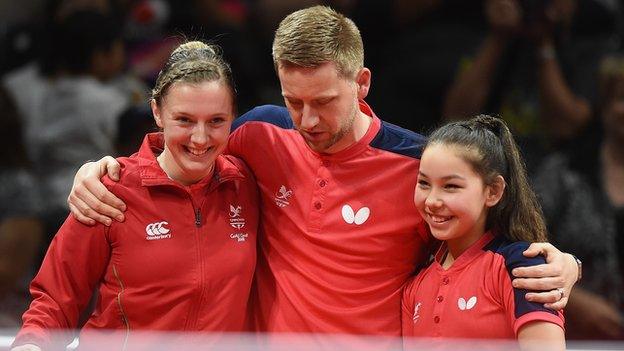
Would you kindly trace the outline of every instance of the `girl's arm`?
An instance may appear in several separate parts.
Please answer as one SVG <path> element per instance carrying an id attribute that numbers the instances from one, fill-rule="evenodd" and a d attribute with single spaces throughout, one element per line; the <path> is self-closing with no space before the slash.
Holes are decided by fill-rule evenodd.
<path id="1" fill-rule="evenodd" d="M 566 349 L 564 332 L 562 328 L 554 323 L 543 321 L 528 322 L 520 328 L 518 332 L 518 340 L 521 350 L 525 351 L 530 350 L 549 351 L 562 350 Z"/>
<path id="2" fill-rule="evenodd" d="M 510 271 L 514 269 L 534 267 L 545 264 L 545 258 L 540 256 L 531 259 L 523 255 L 528 246 L 527 242 L 516 242 L 501 247 L 498 251 L 505 263 L 498 266 L 498 274 L 493 274 L 495 289 L 499 289 L 504 307 L 522 350 L 565 350 L 564 319 L 562 313 L 551 310 L 536 302 L 526 301 L 525 296 L 529 291 L 512 286 Z"/>

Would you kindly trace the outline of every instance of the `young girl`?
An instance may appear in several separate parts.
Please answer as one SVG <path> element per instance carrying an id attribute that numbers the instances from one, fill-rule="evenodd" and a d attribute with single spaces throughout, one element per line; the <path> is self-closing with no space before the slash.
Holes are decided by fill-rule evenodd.
<path id="1" fill-rule="evenodd" d="M 451 123 L 432 133 L 422 156 L 414 202 L 434 237 L 443 241 L 432 264 L 417 275 L 404 289 L 402 306 L 403 334 L 406 338 L 405 345 L 409 344 L 407 337 L 426 337 L 500 339 L 517 338 L 523 350 L 534 344 L 537 348 L 564 349 L 565 345 L 562 315 L 539 304 L 526 301 L 524 297 L 527 291 L 513 288 L 511 272 L 513 268 L 545 263 L 543 258 L 525 258 L 522 253 L 528 246 L 527 242 L 546 241 L 546 231 L 543 217 L 535 196 L 528 183 L 524 165 L 510 131 L 502 120 L 482 115 L 471 120 Z"/>

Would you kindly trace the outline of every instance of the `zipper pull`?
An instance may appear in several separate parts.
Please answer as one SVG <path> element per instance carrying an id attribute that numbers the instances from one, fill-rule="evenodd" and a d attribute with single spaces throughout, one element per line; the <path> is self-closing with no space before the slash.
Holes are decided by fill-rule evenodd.
<path id="1" fill-rule="evenodd" d="M 200 210 L 198 207 L 195 211 L 195 225 L 198 227 L 202 226 L 201 225 L 201 215 Z"/>

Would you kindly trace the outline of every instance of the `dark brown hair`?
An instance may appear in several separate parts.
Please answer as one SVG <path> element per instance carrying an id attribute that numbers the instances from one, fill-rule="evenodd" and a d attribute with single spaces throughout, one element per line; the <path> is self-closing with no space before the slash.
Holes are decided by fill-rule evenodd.
<path id="1" fill-rule="evenodd" d="M 457 147 L 461 152 L 461 156 L 482 178 L 485 185 L 492 185 L 498 175 L 504 178 L 506 185 L 502 198 L 496 205 L 489 209 L 486 222 L 486 230 L 492 230 L 498 234 L 502 234 L 511 240 L 518 241 L 538 242 L 547 240 L 547 233 L 544 217 L 536 196 L 529 184 L 524 163 L 512 134 L 503 120 L 486 115 L 481 115 L 469 120 L 454 122 L 443 126 L 432 133 L 425 148 L 430 145 L 439 144 Z"/>

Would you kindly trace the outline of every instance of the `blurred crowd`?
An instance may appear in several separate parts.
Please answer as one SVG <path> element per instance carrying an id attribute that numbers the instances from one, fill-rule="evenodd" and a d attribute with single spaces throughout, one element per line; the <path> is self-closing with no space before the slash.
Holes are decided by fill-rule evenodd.
<path id="1" fill-rule="evenodd" d="M 239 113 L 261 104 L 283 104 L 270 53 L 271 41 L 279 20 L 294 10 L 322 3 L 332 6 L 355 20 L 363 35 L 367 65 L 373 72 L 373 86 L 367 100 L 383 120 L 425 134 L 443 121 L 468 118 L 481 113 L 499 115 L 509 123 L 519 141 L 549 224 L 550 241 L 560 249 L 577 255 L 583 262 L 583 277 L 574 290 L 565 313 L 568 339 L 624 339 L 624 60 L 622 6 L 618 0 L 345 0 L 323 1 L 301 0 L 25 0 L 0 2 L 0 152 L 3 165 L 0 169 L 0 328 L 18 328 L 29 301 L 28 286 L 53 235 L 68 214 L 66 199 L 75 172 L 82 163 L 108 155 L 127 155 L 138 148 L 144 134 L 155 129 L 148 103 L 148 90 L 173 47 L 187 39 L 202 39 L 220 45 L 235 74 Z"/>

